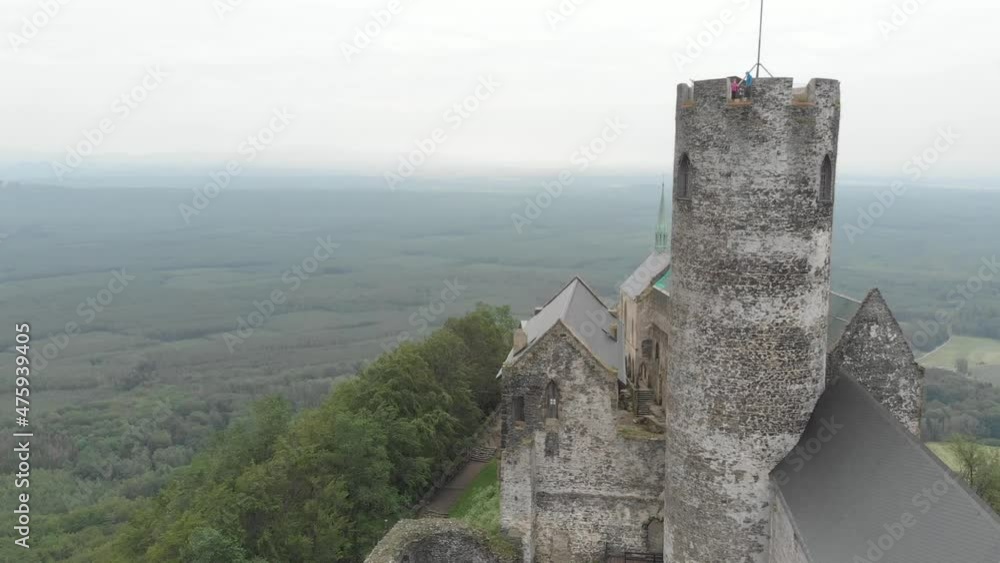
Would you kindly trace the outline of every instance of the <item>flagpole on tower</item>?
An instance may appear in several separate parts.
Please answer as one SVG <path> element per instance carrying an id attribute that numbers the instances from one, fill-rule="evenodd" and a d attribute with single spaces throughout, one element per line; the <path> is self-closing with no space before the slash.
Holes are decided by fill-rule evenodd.
<path id="1" fill-rule="evenodd" d="M 756 74 L 755 78 L 759 78 L 759 74 L 761 66 L 760 60 L 761 60 L 762 29 L 763 13 L 763 0 L 760 1 L 760 6 L 759 28 L 757 62 L 755 66 Z"/>

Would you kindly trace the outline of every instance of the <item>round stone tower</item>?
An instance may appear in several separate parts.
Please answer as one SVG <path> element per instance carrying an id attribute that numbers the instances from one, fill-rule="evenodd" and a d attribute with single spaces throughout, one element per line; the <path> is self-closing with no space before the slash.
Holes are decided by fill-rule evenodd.
<path id="1" fill-rule="evenodd" d="M 839 81 L 815 78 L 804 88 L 794 88 L 791 78 L 758 78 L 749 99 L 731 100 L 728 79 L 707 80 L 678 85 L 673 197 L 671 311 L 668 344 L 666 499 L 665 503 L 665 556 L 671 563 L 766 562 L 772 497 L 769 473 L 795 446 L 824 387 L 834 176 L 839 125 Z"/>

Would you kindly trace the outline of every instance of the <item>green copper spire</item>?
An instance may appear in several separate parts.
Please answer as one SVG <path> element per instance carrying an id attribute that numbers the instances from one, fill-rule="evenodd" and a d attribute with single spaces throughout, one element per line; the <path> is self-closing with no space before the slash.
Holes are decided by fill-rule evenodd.
<path id="1" fill-rule="evenodd" d="M 658 219 L 655 236 L 655 251 L 658 253 L 665 253 L 669 248 L 669 232 L 667 222 L 667 216 L 665 198 L 665 181 L 661 185 L 661 197 L 659 207 Z"/>

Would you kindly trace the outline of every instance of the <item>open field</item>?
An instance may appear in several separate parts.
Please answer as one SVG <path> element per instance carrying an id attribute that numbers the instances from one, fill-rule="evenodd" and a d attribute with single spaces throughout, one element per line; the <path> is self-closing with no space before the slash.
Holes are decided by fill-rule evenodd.
<path id="1" fill-rule="evenodd" d="M 978 337 L 954 336 L 943 346 L 929 355 L 920 359 L 920 363 L 924 366 L 955 370 L 956 366 L 956 361 L 963 358 L 968 360 L 970 373 L 973 378 L 1000 386 L 1000 340 Z"/>
<path id="2" fill-rule="evenodd" d="M 924 444 L 933 452 L 954 471 L 959 471 L 958 463 L 949 449 L 949 444 L 942 442 L 931 442 Z M 1000 447 L 980 446 L 996 454 L 1000 454 Z"/>
<path id="3" fill-rule="evenodd" d="M 463 314 L 479 301 L 511 305 L 516 315 L 525 316 L 577 273 L 607 298 L 650 250 L 659 189 L 654 185 L 568 190 L 520 231 L 511 219 L 537 194 L 532 182 L 500 186 L 485 178 L 475 191 L 293 190 L 226 191 L 187 223 L 177 209 L 191 199 L 190 190 L 20 188 L 0 191 L 0 222 L 8 235 L 0 246 L 0 307 L 11 321 L 31 323 L 36 356 L 34 416 L 93 407 L 95 416 L 115 402 L 133 403 L 145 396 L 207 399 L 238 403 L 272 392 L 284 393 L 300 406 L 316 404 L 335 381 L 356 372 L 358 366 L 401 341 L 424 336 L 447 317 Z M 833 289 L 860 298 L 878 284 L 904 326 L 947 305 L 945 294 L 995 251 L 1000 194 L 957 190 L 947 193 L 913 190 L 852 244 L 842 228 L 854 220 L 852 211 L 873 197 L 866 189 L 844 189 L 839 194 L 834 236 Z M 959 339 L 931 357 L 934 363 L 952 369 L 954 355 L 973 352 L 972 365 L 982 359 L 984 375 L 1000 353 L 1000 343 L 984 339 Z M 988 283 L 976 297 L 1000 313 L 1000 286 Z M 10 365 L 13 331 L 0 331 L 0 365 Z M 226 413 L 210 404 L 206 415 L 223 424 Z M 0 389 L 0 401 L 10 399 L 10 388 Z M 153 369 L 133 377 L 141 364 Z"/>

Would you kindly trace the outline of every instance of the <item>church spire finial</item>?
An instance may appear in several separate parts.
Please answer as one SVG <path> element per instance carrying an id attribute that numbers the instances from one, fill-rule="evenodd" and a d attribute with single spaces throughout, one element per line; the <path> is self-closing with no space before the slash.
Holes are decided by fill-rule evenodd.
<path id="1" fill-rule="evenodd" d="M 659 207 L 658 220 L 655 235 L 655 252 L 660 253 L 668 252 L 669 247 L 669 232 L 667 224 L 667 215 L 665 199 L 665 180 L 661 184 L 661 197 Z"/>

